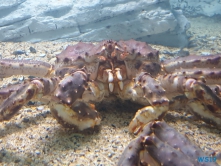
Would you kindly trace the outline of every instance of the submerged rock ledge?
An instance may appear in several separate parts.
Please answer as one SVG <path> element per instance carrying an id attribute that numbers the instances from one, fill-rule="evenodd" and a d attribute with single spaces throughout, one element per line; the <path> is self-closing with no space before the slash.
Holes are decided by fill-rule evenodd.
<path id="1" fill-rule="evenodd" d="M 94 41 L 99 41 L 107 39 L 120 40 L 135 39 L 145 41 L 150 43 L 184 47 L 188 44 L 188 39 L 186 35 L 186 31 L 191 25 L 183 14 L 181 10 L 172 10 L 168 0 L 154 0 L 150 1 L 144 0 L 135 1 L 121 0 L 109 0 L 105 1 L 95 0 L 94 1 L 84 0 L 79 1 L 75 0 L 22 0 L 18 0 L 8 1 L 0 0 L 0 41 L 11 41 L 15 42 L 24 41 L 38 42 L 48 40 L 54 40 L 67 41 L 71 40 Z"/>

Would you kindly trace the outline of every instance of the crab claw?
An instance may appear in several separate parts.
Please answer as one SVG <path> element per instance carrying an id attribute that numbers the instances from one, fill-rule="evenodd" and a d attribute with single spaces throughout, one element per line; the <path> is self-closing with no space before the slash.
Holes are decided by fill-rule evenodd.
<path id="1" fill-rule="evenodd" d="M 50 105 L 51 111 L 53 115 L 61 125 L 67 128 L 71 128 L 75 130 L 79 130 L 81 131 L 88 128 L 92 128 L 96 125 L 99 125 L 101 121 L 101 119 L 99 113 L 95 110 L 93 106 L 82 102 L 75 102 L 71 107 L 65 104 L 61 104 L 56 102 L 51 102 Z"/>
<path id="2" fill-rule="evenodd" d="M 87 85 L 88 77 L 85 73 L 86 72 L 81 71 L 77 71 L 69 75 L 68 74 L 63 78 L 59 84 L 59 86 L 56 90 L 55 92 L 55 96 L 58 100 L 64 104 L 71 105 L 79 98 L 82 98 L 82 95 L 85 90 L 85 89 Z"/>
<path id="3" fill-rule="evenodd" d="M 83 130 L 88 128 L 92 128 L 96 125 L 99 125 L 101 120 L 99 114 L 94 108 L 95 107 L 76 99 L 82 98 L 82 96 L 85 91 L 86 87 L 88 84 L 88 75 L 83 71 L 77 71 L 71 74 L 66 74 L 62 80 L 60 82 L 58 87 L 55 91 L 55 98 L 50 104 L 51 111 L 53 115 L 61 125 L 68 128 L 72 128 L 78 130 Z"/>

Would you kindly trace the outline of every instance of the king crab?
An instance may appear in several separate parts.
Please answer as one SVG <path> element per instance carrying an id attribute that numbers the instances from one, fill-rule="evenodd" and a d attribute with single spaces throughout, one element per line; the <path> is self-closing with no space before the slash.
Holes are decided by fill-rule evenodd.
<path id="1" fill-rule="evenodd" d="M 204 57 L 198 56 L 190 56 L 164 62 L 160 63 L 159 56 L 159 52 L 155 50 L 145 43 L 133 40 L 116 42 L 112 41 L 107 41 L 101 42 L 95 45 L 90 43 L 79 43 L 73 46 L 69 46 L 57 56 L 56 64 L 54 65 L 45 62 L 24 60 L 20 61 L 5 59 L 0 59 L 0 77 L 7 77 L 18 74 L 36 76 L 37 78 L 28 80 L 21 84 L 9 86 L 0 90 L 0 102 L 2 102 L 0 109 L 0 121 L 8 120 L 20 110 L 22 106 L 31 100 L 41 101 L 48 104 L 53 115 L 62 126 L 78 130 L 82 130 L 93 127 L 100 124 L 101 118 L 92 103 L 100 102 L 109 96 L 116 96 L 124 100 L 132 100 L 146 106 L 138 111 L 129 126 L 129 131 L 136 134 L 140 132 L 148 123 L 158 119 L 162 119 L 168 110 L 171 110 L 188 105 L 192 112 L 206 122 L 214 125 L 221 126 L 221 88 L 219 82 L 221 75 L 220 71 L 221 65 L 221 55 L 216 55 Z"/>

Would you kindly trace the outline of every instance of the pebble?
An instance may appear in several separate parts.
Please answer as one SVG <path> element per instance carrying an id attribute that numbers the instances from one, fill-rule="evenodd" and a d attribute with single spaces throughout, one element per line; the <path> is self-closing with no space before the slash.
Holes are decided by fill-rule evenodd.
<path id="1" fill-rule="evenodd" d="M 37 52 L 35 48 L 31 46 L 30 49 L 29 47 L 30 52 L 35 53 Z"/>
<path id="2" fill-rule="evenodd" d="M 207 56 L 212 55 L 208 52 L 201 52 L 202 57 L 203 56 Z"/>
<path id="3" fill-rule="evenodd" d="M 24 76 L 20 76 L 22 77 L 19 77 L 19 81 L 23 81 L 24 80 Z"/>
<path id="4" fill-rule="evenodd" d="M 188 48 L 197 47 L 197 43 L 196 45 L 197 42 L 195 38 L 194 40 L 189 41 Z"/>
<path id="5" fill-rule="evenodd" d="M 162 54 L 174 55 L 174 53 L 170 51 L 166 50 L 161 51 Z"/>
<path id="6" fill-rule="evenodd" d="M 45 112 L 40 114 L 45 118 L 47 117 L 48 112 L 50 113 L 50 111 L 49 111 Z"/>
<path id="7" fill-rule="evenodd" d="M 41 54 L 37 56 L 41 57 L 45 57 L 47 55 L 45 54 Z"/>
<path id="8" fill-rule="evenodd" d="M 18 79 L 17 78 L 13 78 L 12 81 L 17 81 Z"/>
<path id="9" fill-rule="evenodd" d="M 37 77 L 34 76 L 28 76 L 28 78 L 33 79 Z"/>
<path id="10" fill-rule="evenodd" d="M 32 60 L 32 58 L 24 58 L 24 60 Z"/>
<path id="11" fill-rule="evenodd" d="M 34 101 L 30 101 L 26 104 L 29 105 L 35 105 L 35 102 Z"/>
<path id="12" fill-rule="evenodd" d="M 19 61 L 23 60 L 23 57 L 21 56 L 17 56 L 17 58 Z"/>
<path id="13" fill-rule="evenodd" d="M 38 106 L 37 109 L 38 111 L 42 111 L 44 108 L 44 106 Z"/>
<path id="14" fill-rule="evenodd" d="M 22 50 L 17 50 L 13 52 L 13 55 L 19 55 L 26 54 L 26 52 Z"/>
<path id="15" fill-rule="evenodd" d="M 39 152 L 38 150 L 34 152 L 38 155 L 42 154 L 40 152 L 40 151 Z"/>
<path id="16" fill-rule="evenodd" d="M 205 38 L 203 39 L 207 38 L 207 35 L 202 35 L 204 36 L 199 36 L 199 38 Z"/>
<path id="17" fill-rule="evenodd" d="M 36 103 L 37 106 L 41 106 L 42 104 L 42 102 L 38 101 Z"/>
<path id="18" fill-rule="evenodd" d="M 113 153 L 109 153 L 108 156 L 110 158 L 115 154 Z"/>
<path id="19" fill-rule="evenodd" d="M 218 39 L 214 36 L 212 36 L 207 39 L 211 40 L 215 40 Z"/>
<path id="20" fill-rule="evenodd" d="M 22 160 L 21 159 L 17 159 L 13 162 L 18 163 Z"/>
<path id="21" fill-rule="evenodd" d="M 25 123 L 29 122 L 29 119 L 27 118 L 23 118 L 22 122 L 23 121 Z"/>
<path id="22" fill-rule="evenodd" d="M 188 52 L 190 51 L 180 50 L 177 52 L 177 55 L 182 57 L 187 56 L 191 53 Z"/>
<path id="23" fill-rule="evenodd" d="M 14 125 L 18 128 L 22 128 L 22 125 L 17 123 Z"/>
<path id="24" fill-rule="evenodd" d="M 119 146 L 112 145 L 113 148 L 117 149 L 118 147 Z"/>

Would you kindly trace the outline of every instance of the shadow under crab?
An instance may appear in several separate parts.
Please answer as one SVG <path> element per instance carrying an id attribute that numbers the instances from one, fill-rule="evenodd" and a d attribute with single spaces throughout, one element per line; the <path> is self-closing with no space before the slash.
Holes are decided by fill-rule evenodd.
<path id="1" fill-rule="evenodd" d="M 66 127 L 82 130 L 93 127 L 100 124 L 101 119 L 93 104 L 111 96 L 119 97 L 123 100 L 131 100 L 146 106 L 138 111 L 129 126 L 130 132 L 139 133 L 146 124 L 157 119 L 162 119 L 168 110 L 172 110 L 178 107 L 188 106 L 193 112 L 206 122 L 220 127 L 221 123 L 220 86 L 219 81 L 221 77 L 220 71 L 221 65 L 220 59 L 221 55 L 216 55 L 205 57 L 195 56 L 191 56 L 165 62 L 161 64 L 159 60 L 159 52 L 153 49 L 145 43 L 132 40 L 128 41 L 105 41 L 95 45 L 90 43 L 79 43 L 75 45 L 67 47 L 62 53 L 57 56 L 57 61 L 55 66 L 49 64 L 45 62 L 24 60 L 20 61 L 5 59 L 0 60 L 0 77 L 7 77 L 16 74 L 32 75 L 40 77 L 25 81 L 20 85 L 13 85 L 0 90 L 0 94 L 2 103 L 0 107 L 0 121 L 8 120 L 25 104 L 30 100 L 34 100 L 41 101 L 49 105 L 52 113 L 59 123 Z"/>

